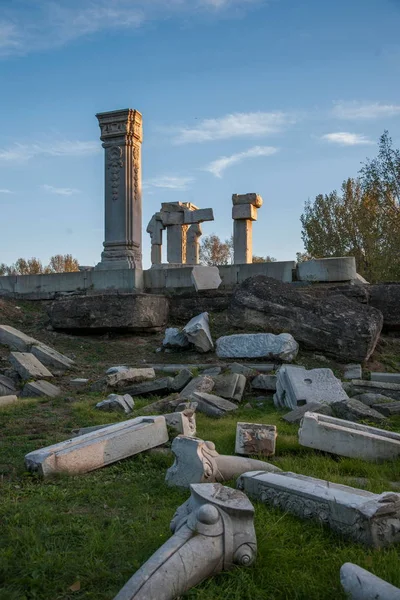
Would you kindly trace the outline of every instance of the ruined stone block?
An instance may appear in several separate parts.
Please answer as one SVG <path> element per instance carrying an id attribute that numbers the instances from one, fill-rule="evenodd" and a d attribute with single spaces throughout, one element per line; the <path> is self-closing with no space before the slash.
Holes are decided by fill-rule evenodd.
<path id="1" fill-rule="evenodd" d="M 275 453 L 275 449 L 277 434 L 276 426 L 252 423 L 237 422 L 236 431 L 235 453 L 243 455 L 252 455 L 273 456 Z"/>

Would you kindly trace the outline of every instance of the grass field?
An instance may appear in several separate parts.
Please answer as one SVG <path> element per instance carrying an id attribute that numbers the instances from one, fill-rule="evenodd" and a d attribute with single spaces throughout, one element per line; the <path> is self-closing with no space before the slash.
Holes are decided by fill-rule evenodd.
<path id="1" fill-rule="evenodd" d="M 164 483 L 165 471 L 173 463 L 172 455 L 144 453 L 97 471 L 82 476 L 54 478 L 44 481 L 25 472 L 23 459 L 27 452 L 68 438 L 73 428 L 124 420 L 123 416 L 92 410 L 101 395 L 72 392 L 63 382 L 66 393 L 56 400 L 21 400 L 15 405 L 0 409 L 0 600 L 111 600 L 128 579 L 170 535 L 169 524 L 176 509 L 188 496 L 188 492 L 168 488 Z M 365 549 L 342 538 L 316 523 L 305 521 L 255 502 L 255 522 L 258 544 L 258 558 L 252 567 L 235 569 L 212 578 L 189 592 L 185 597 L 198 600 L 254 600 L 275 599 L 324 600 L 345 598 L 338 579 L 340 566 L 346 561 L 353 561 L 400 588 L 400 546 L 382 550 Z M 277 452 L 273 462 L 283 469 L 360 487 L 379 493 L 390 490 L 400 491 L 400 460 L 378 464 L 327 455 L 298 446 L 297 426 L 284 423 L 269 398 L 258 408 L 250 395 L 244 402 L 250 401 L 254 408 L 241 407 L 235 414 L 217 420 L 198 414 L 198 437 L 213 440 L 219 453 L 233 453 L 236 421 L 260 422 L 278 425 Z M 135 359 L 160 361 L 160 355 L 154 355 L 157 338 L 143 338 L 138 345 L 132 336 L 121 339 L 73 338 L 69 336 L 56 336 L 44 329 L 45 318 L 36 305 L 18 308 L 11 304 L 1 315 L 0 321 L 12 324 L 63 351 L 76 356 L 79 369 L 75 376 L 100 373 L 113 363 L 131 364 Z M 382 365 L 388 370 L 398 368 L 400 354 L 394 341 L 384 342 L 374 359 L 374 364 Z M 137 401 L 134 416 L 141 414 L 139 408 L 155 398 Z M 400 418 L 391 420 L 389 427 L 400 432 Z M 301 361 L 315 367 L 313 357 L 303 354 Z M 173 361 L 173 355 L 166 355 L 164 360 Z M 188 355 L 187 361 L 194 362 L 193 356 Z"/>

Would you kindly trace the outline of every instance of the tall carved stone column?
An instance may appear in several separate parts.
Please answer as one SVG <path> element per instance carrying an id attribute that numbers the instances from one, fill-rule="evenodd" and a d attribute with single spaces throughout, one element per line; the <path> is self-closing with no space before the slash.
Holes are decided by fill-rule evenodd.
<path id="1" fill-rule="evenodd" d="M 120 110 L 97 114 L 101 132 L 101 138 L 105 152 L 105 238 L 101 261 L 95 268 L 99 269 L 142 269 L 142 210 L 141 187 L 141 154 L 142 132 L 142 115 L 138 111 L 131 109 Z"/>

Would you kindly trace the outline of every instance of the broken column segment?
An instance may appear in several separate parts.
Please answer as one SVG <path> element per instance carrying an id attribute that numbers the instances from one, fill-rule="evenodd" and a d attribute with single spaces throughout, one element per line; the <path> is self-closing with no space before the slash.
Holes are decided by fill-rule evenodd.
<path id="1" fill-rule="evenodd" d="M 234 221 L 233 246 L 234 246 L 234 264 L 252 263 L 252 222 L 257 220 L 257 209 L 261 207 L 263 203 L 262 197 L 254 193 L 246 194 L 232 194 L 232 201 L 233 205 L 232 212 L 232 217 Z"/>
<path id="2" fill-rule="evenodd" d="M 244 473 L 250 469 L 257 469 L 261 471 L 280 472 L 279 468 L 267 462 L 241 457 L 221 455 L 216 451 L 214 443 L 209 441 L 204 441 L 198 438 L 184 436 L 180 435 L 175 438 L 171 448 L 175 455 L 175 462 L 168 470 L 166 474 L 166 483 L 171 486 L 175 486 L 187 488 L 193 483 L 199 483 L 222 482 L 231 479 L 239 474 Z"/>
<path id="3" fill-rule="evenodd" d="M 350 563 L 344 563 L 340 570 L 340 582 L 350 600 L 400 600 L 400 589 L 383 580 L 357 565 Z"/>
<path id="4" fill-rule="evenodd" d="M 400 434 L 369 426 L 311 412 L 305 412 L 299 431 L 299 441 L 300 445 L 343 456 L 372 461 L 392 460 L 400 457 Z"/>
<path id="5" fill-rule="evenodd" d="M 241 475 L 237 481 L 237 487 L 253 498 L 257 498 L 263 502 L 303 518 L 312 518 L 330 526 L 333 530 L 360 543 L 377 548 L 400 542 L 400 494 L 389 492 L 378 494 L 336 483 L 289 472 L 274 473 L 252 472 Z"/>
<path id="6" fill-rule="evenodd" d="M 168 442 L 168 433 L 164 416 L 150 416 L 148 417 L 140 417 L 126 421 L 56 444 L 28 453 L 25 457 L 25 465 L 27 470 L 39 473 L 44 476 L 60 473 L 76 474 L 88 472 Z"/>
<path id="7" fill-rule="evenodd" d="M 162 222 L 161 218 L 161 214 L 158 212 L 153 215 L 147 227 L 146 232 L 150 234 L 151 242 L 151 261 L 152 265 L 157 265 L 162 264 L 162 244 L 163 242 L 162 233 L 165 228 Z"/>
<path id="8" fill-rule="evenodd" d="M 142 269 L 142 201 L 141 168 L 142 116 L 139 111 L 131 109 L 124 109 L 115 111 L 96 114 L 101 131 L 101 138 L 105 152 L 105 232 L 104 249 L 101 260 L 95 269 Z"/>
<path id="9" fill-rule="evenodd" d="M 246 496 L 236 490 L 217 484 L 190 485 L 191 497 L 178 508 L 171 522 L 171 529 L 174 535 L 134 574 L 113 600 L 174 600 L 205 579 L 223 570 L 231 569 L 234 565 L 249 566 L 255 561 L 257 546 L 254 524 L 254 508 Z"/>

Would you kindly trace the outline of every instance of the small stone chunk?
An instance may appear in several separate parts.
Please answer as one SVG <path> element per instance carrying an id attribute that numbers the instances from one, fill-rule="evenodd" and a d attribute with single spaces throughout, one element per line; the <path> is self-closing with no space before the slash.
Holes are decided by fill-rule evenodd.
<path id="1" fill-rule="evenodd" d="M 331 405 L 314 402 L 311 402 L 306 404 L 302 406 L 299 406 L 282 417 L 286 422 L 291 423 L 300 423 L 301 420 L 306 412 L 312 412 L 325 415 L 331 416 L 333 415 Z"/>
<path id="2" fill-rule="evenodd" d="M 11 352 L 9 359 L 11 364 L 23 380 L 34 379 L 49 378 L 53 377 L 52 373 L 31 353 L 15 352 Z"/>
<path id="3" fill-rule="evenodd" d="M 13 404 L 18 401 L 18 397 L 15 395 L 6 395 L 8 396 L 4 396 L 0 397 L 0 408 L 8 405 Z"/>
<path id="4" fill-rule="evenodd" d="M 361 364 L 350 364 L 346 366 L 344 373 L 344 379 L 350 380 L 357 379 L 362 379 L 362 368 Z"/>
<path id="5" fill-rule="evenodd" d="M 179 434 L 187 436 L 196 436 L 196 421 L 195 412 L 191 410 L 185 409 L 186 410 L 167 414 L 164 415 L 167 425 L 171 427 Z"/>
<path id="6" fill-rule="evenodd" d="M 222 417 L 228 412 L 234 411 L 238 409 L 237 405 L 225 399 L 212 394 L 200 392 L 194 392 L 190 397 L 199 404 L 197 408 L 198 411 L 213 417 Z"/>
<path id="7" fill-rule="evenodd" d="M 134 402 L 132 398 L 129 394 L 121 395 L 113 394 L 109 394 L 108 398 L 96 404 L 95 408 L 100 410 L 109 411 L 121 411 L 127 414 L 132 413 L 134 406 Z"/>
<path id="8" fill-rule="evenodd" d="M 196 377 L 184 388 L 180 394 L 181 400 L 191 400 L 191 397 L 194 392 L 203 392 L 208 393 L 212 391 L 214 387 L 214 380 L 210 377 L 206 375 L 201 375 Z"/>
<path id="9" fill-rule="evenodd" d="M 214 347 L 210 331 L 208 313 L 204 312 L 190 320 L 184 328 L 183 332 L 187 337 L 190 343 L 192 343 L 198 351 L 203 353 L 211 351 Z"/>
<path id="10" fill-rule="evenodd" d="M 81 378 L 74 378 L 76 379 L 71 379 L 69 382 L 70 386 L 79 389 L 85 388 L 88 384 L 89 383 L 89 379 Z"/>
<path id="11" fill-rule="evenodd" d="M 106 372 L 106 375 L 108 375 L 112 374 L 129 370 L 129 367 L 125 366 L 112 366 L 114 367 L 110 367 Z"/>
<path id="12" fill-rule="evenodd" d="M 215 385 L 213 389 L 214 394 L 221 397 L 238 402 L 241 402 L 245 389 L 246 383 L 246 379 L 244 375 L 235 373 L 230 374 L 215 376 L 214 379 Z"/>
<path id="13" fill-rule="evenodd" d="M 236 433 L 235 453 L 243 455 L 254 455 L 273 456 L 275 453 L 275 447 L 277 434 L 276 425 L 268 425 L 251 423 L 237 422 Z"/>
<path id="14" fill-rule="evenodd" d="M 383 415 L 372 408 L 367 406 L 361 402 L 358 401 L 352 398 L 342 402 L 338 402 L 331 405 L 335 417 L 354 422 L 358 422 L 364 420 L 380 423 L 385 421 L 387 419 Z"/>
<path id="15" fill-rule="evenodd" d="M 182 369 L 175 378 L 171 381 L 171 390 L 175 392 L 181 392 L 190 382 L 193 378 L 192 372 L 188 369 Z"/>
<path id="16" fill-rule="evenodd" d="M 138 383 L 155 379 L 155 372 L 153 368 L 129 368 L 128 370 L 120 371 L 106 376 L 106 386 L 116 388 L 121 388 L 125 387 L 130 384 Z"/>
<path id="17" fill-rule="evenodd" d="M 14 381 L 10 378 L 6 376 L 2 375 L 0 375 L 0 397 L 3 396 L 13 395 L 16 391 L 15 384 L 14 386 Z"/>
<path id="18" fill-rule="evenodd" d="M 221 373 L 222 369 L 223 368 L 216 366 L 218 367 L 211 367 L 204 370 L 202 374 L 204 375 L 215 376 L 219 375 Z"/>
<path id="19" fill-rule="evenodd" d="M 124 390 L 132 396 L 136 396 L 157 395 L 169 394 L 172 389 L 172 385 L 175 380 L 171 377 L 165 377 L 151 381 L 146 381 L 142 383 L 139 383 L 129 387 Z"/>
<path id="20" fill-rule="evenodd" d="M 257 376 L 252 380 L 251 385 L 253 389 L 269 391 L 276 391 L 276 387 L 277 377 L 276 375 L 268 375 L 262 374 Z"/>
<path id="21" fill-rule="evenodd" d="M 188 348 L 190 345 L 189 341 L 186 335 L 177 328 L 167 328 L 165 331 L 165 335 L 164 339 L 162 343 L 163 347 L 169 349 L 174 348 L 178 349 L 183 348 Z"/>
<path id="22" fill-rule="evenodd" d="M 27 382 L 24 387 L 21 394 L 22 397 L 47 397 L 51 398 L 58 397 L 61 393 L 61 389 L 53 384 L 47 381 L 41 380 L 36 381 Z"/>

